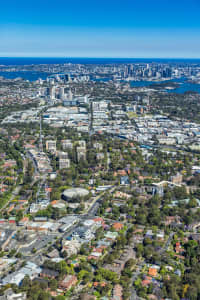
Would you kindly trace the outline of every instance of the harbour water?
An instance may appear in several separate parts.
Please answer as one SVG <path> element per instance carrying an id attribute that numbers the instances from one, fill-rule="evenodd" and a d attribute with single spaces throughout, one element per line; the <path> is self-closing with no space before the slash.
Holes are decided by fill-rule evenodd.
<path id="1" fill-rule="evenodd" d="M 131 81 L 131 87 L 149 87 L 152 85 L 153 85 L 170 82 L 177 82 L 179 85 L 179 87 L 172 89 L 166 89 L 165 91 L 169 93 L 184 93 L 190 91 L 200 93 L 200 84 L 192 83 L 189 82 L 185 79 L 172 79 L 174 80 L 156 82 L 154 81 Z"/>
<path id="2" fill-rule="evenodd" d="M 61 64 L 68 63 L 91 64 L 109 64 L 132 63 L 149 63 L 153 62 L 158 63 L 158 62 L 162 63 L 183 64 L 185 63 L 200 64 L 200 60 L 196 59 L 192 60 L 188 59 L 145 59 L 111 58 L 16 58 L 12 57 L 8 58 L 3 57 L 5 58 L 0 58 L 0 66 L 18 66 L 40 64 Z M 34 71 L 11 71 L 7 72 L 3 71 L 4 72 L 0 72 L 0 76 L 9 79 L 14 79 L 19 77 L 30 81 L 34 81 L 40 78 L 44 80 L 53 73 L 38 72 Z M 192 91 L 200 93 L 200 84 L 191 83 L 184 79 L 175 79 L 171 82 L 179 82 L 179 87 L 172 89 L 167 89 L 166 92 L 171 93 L 182 93 Z M 166 83 L 166 81 L 161 82 L 149 81 L 131 81 L 130 83 L 132 87 L 148 87 L 155 84 Z M 110 80 L 106 78 L 105 81 Z M 103 81 L 105 79 L 100 79 Z"/>
<path id="3" fill-rule="evenodd" d="M 40 78 L 44 80 L 50 75 L 51 75 L 50 73 L 38 72 L 27 71 L 9 72 L 1 72 L 0 70 L 0 76 L 2 76 L 7 79 L 10 79 L 21 78 L 25 80 L 34 81 L 38 80 Z"/>

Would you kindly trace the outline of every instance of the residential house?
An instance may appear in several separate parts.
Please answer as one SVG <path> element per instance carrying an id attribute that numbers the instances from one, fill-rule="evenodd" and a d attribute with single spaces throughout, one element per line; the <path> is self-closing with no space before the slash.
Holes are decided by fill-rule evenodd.
<path id="1" fill-rule="evenodd" d="M 121 285 L 120 284 L 116 284 L 114 287 L 113 292 L 112 291 L 113 295 L 112 300 L 122 300 L 123 298 L 122 299 L 123 293 L 123 289 Z"/>
<path id="2" fill-rule="evenodd" d="M 69 257 L 75 254 L 76 255 L 80 249 L 81 245 L 78 241 L 79 240 L 73 239 L 69 241 L 67 240 L 63 240 L 62 245 L 62 252 L 66 252 L 68 257 Z"/>
<path id="3" fill-rule="evenodd" d="M 114 223 L 112 227 L 117 231 L 119 231 L 123 228 L 123 224 L 118 222 L 116 223 Z"/>
<path id="4" fill-rule="evenodd" d="M 129 177 L 127 176 L 122 176 L 120 179 L 120 184 L 123 185 L 129 185 L 130 184 Z"/>
<path id="5" fill-rule="evenodd" d="M 67 290 L 71 288 L 72 286 L 76 285 L 77 281 L 77 277 L 73 275 L 68 275 L 59 283 L 59 287 L 62 289 Z"/>
<path id="6" fill-rule="evenodd" d="M 157 275 L 157 268 L 151 267 L 150 267 L 148 271 L 149 276 L 156 277 Z"/>
<path id="7" fill-rule="evenodd" d="M 46 268 L 43 268 L 40 274 L 40 277 L 44 278 L 46 277 L 51 279 L 55 279 L 57 276 L 58 278 L 59 272 Z"/>

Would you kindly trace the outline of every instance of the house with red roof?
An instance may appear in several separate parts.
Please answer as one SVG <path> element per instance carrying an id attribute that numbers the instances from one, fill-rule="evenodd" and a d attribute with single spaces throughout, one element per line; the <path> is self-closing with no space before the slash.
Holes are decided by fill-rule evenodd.
<path id="1" fill-rule="evenodd" d="M 120 231 L 123 227 L 123 224 L 118 222 L 112 225 L 114 226 L 112 226 L 116 231 Z"/>

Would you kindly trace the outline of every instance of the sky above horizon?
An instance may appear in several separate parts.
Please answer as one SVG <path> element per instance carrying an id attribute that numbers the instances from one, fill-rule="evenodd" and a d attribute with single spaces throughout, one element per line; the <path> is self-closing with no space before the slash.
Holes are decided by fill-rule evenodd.
<path id="1" fill-rule="evenodd" d="M 151 58 L 155 57 L 162 58 L 200 58 L 200 20 L 199 16 L 200 8 L 200 0 L 99 0 L 59 0 L 55 1 L 49 0 L 11 0 L 1 2 L 0 19 L 0 56 L 9 57 L 100 57 Z"/>

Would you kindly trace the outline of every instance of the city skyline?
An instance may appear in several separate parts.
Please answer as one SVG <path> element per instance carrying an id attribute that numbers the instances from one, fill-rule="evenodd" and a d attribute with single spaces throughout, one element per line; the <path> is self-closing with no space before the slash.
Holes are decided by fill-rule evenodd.
<path id="1" fill-rule="evenodd" d="M 0 15 L 1 57 L 77 57 L 150 58 L 199 58 L 200 40 L 196 37 L 200 36 L 200 23 L 198 19 L 198 13 L 200 6 L 197 0 L 187 1 L 165 1 L 163 4 L 156 0 L 152 1 L 143 0 L 139 2 L 127 0 L 123 1 L 109 1 L 109 3 L 104 0 L 100 2 L 88 0 L 83 2 L 77 1 L 73 3 L 61 0 L 56 4 L 52 1 L 31 1 L 27 4 L 24 0 L 18 1 L 12 0 L 10 5 L 3 3 Z"/>

